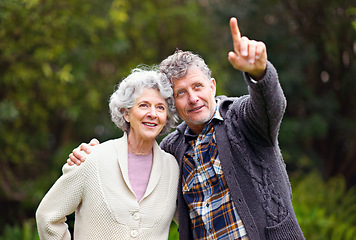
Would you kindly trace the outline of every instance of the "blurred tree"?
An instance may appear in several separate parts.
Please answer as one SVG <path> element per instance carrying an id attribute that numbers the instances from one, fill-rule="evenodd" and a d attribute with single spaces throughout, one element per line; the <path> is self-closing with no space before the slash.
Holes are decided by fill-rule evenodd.
<path id="1" fill-rule="evenodd" d="M 294 198 L 293 203 L 294 209 L 306 239 L 311 240 L 323 240 L 327 239 L 336 240 L 351 240 L 355 239 L 356 233 L 356 188 L 354 187 L 347 189 L 343 176 L 332 177 L 325 181 L 322 178 L 315 170 L 310 173 L 304 175 L 292 183 L 293 187 Z"/>
<path id="2" fill-rule="evenodd" d="M 267 46 L 269 58 L 278 69 L 280 78 L 288 100 L 287 112 L 282 125 L 280 140 L 284 156 L 291 170 L 318 168 L 327 178 L 339 174 L 344 175 L 349 186 L 355 182 L 355 160 L 356 130 L 355 124 L 356 114 L 355 79 L 356 73 L 355 10 L 350 0 L 341 2 L 336 0 L 316 1 L 236 0 L 152 0 L 148 1 L 130 0 L 1 0 L 0 5 L 0 146 L 0 199 L 2 214 L 0 221 L 0 233 L 4 222 L 12 224 L 33 216 L 35 208 L 44 194 L 60 174 L 60 167 L 64 164 L 69 152 L 80 142 L 86 142 L 95 136 L 101 141 L 118 136 L 120 132 L 111 123 L 107 105 L 114 86 L 138 64 L 156 64 L 179 48 L 199 53 L 206 61 L 217 80 L 219 94 L 238 96 L 245 93 L 247 89 L 241 74 L 232 68 L 227 60 L 227 54 L 232 47 L 228 23 L 230 16 L 237 16 L 242 33 L 251 38 L 264 41 Z"/>
<path id="3" fill-rule="evenodd" d="M 356 29 L 352 25 L 352 20 L 355 20 L 356 14 L 355 8 L 351 8 L 353 3 L 346 1 L 341 2 L 336 0 L 318 1 L 304 1 L 291 0 L 281 2 L 286 12 L 284 19 L 288 24 L 289 31 L 292 37 L 299 36 L 302 40 L 298 48 L 302 56 L 306 58 L 300 68 L 302 79 L 297 89 L 302 90 L 299 94 L 292 90 L 289 94 L 289 100 L 290 106 L 287 113 L 289 117 L 299 121 L 296 130 L 300 132 L 296 139 L 306 151 L 317 158 L 317 162 L 321 162 L 324 176 L 328 178 L 341 174 L 345 177 L 349 186 L 356 183 L 356 166 L 354 162 L 356 158 L 356 123 L 356 96 L 354 92 L 356 85 L 355 79 L 356 75 Z"/>
<path id="4" fill-rule="evenodd" d="M 79 143 L 96 137 L 103 141 L 121 134 L 110 121 L 108 110 L 108 99 L 115 85 L 134 67 L 139 64 L 156 64 L 178 48 L 191 49 L 199 52 L 208 48 L 208 30 L 200 25 L 208 26 L 209 18 L 203 16 L 206 10 L 195 1 L 169 0 L 142 1 L 114 0 L 47 0 L 2 0 L 0 4 L 0 144 L 3 148 L 0 152 L 0 199 L 2 215 L 0 222 L 0 233 L 4 222 L 9 223 L 20 222 L 29 217 L 33 217 L 35 208 L 44 194 L 60 174 L 60 169 L 71 150 Z M 196 44 L 197 39 L 207 39 L 200 44 Z"/>
<path id="5" fill-rule="evenodd" d="M 5 221 L 13 222 L 24 217 L 24 212 L 29 211 L 33 212 L 33 205 L 43 193 L 44 189 L 33 188 L 34 184 L 33 179 L 40 175 L 45 176 L 49 171 L 54 153 L 65 143 L 70 139 L 70 134 L 75 128 L 76 122 L 84 116 L 90 118 L 91 111 L 98 111 L 101 103 L 106 101 L 107 96 L 103 96 L 98 93 L 107 88 L 107 79 L 104 73 L 110 70 L 109 65 L 102 68 L 107 71 L 102 74 L 95 66 L 106 63 L 100 60 L 105 48 L 105 41 L 111 26 L 108 19 L 102 16 L 110 8 L 110 2 L 96 3 L 92 1 L 35 1 L 5 0 L 0 2 L 0 79 L 0 144 L 2 148 L 0 155 L 1 167 L 0 172 L 0 200 Z M 110 41 L 124 42 L 125 39 L 114 39 Z M 44 181 L 43 185 L 48 189 L 48 182 Z M 116 27 L 123 23 L 123 18 Z"/>
<path id="6" fill-rule="evenodd" d="M 329 0 L 325 1 L 289 0 L 285 1 L 265 0 L 254 1 L 244 0 L 235 1 L 227 0 L 217 2 L 210 0 L 215 11 L 213 15 L 223 20 L 222 24 L 226 24 L 226 19 L 231 16 L 237 16 L 241 33 L 252 39 L 261 40 L 266 43 L 269 58 L 278 70 L 280 79 L 288 101 L 287 111 L 282 126 L 280 134 L 280 141 L 284 155 L 290 170 L 298 168 L 304 170 L 316 167 L 327 178 L 341 174 L 345 177 L 348 186 L 356 184 L 356 165 L 354 161 L 356 157 L 356 96 L 353 92 L 356 88 L 356 26 L 355 22 L 356 10 L 351 1 L 345 1 Z M 246 93 L 246 88 L 240 79 L 237 83 L 232 83 L 236 78 L 232 68 L 224 68 L 231 73 L 223 76 L 222 80 L 225 91 L 228 95 L 234 96 Z M 223 45 L 227 45 L 226 40 L 230 41 L 229 37 L 221 37 Z M 227 29 L 224 34 L 230 34 Z"/>

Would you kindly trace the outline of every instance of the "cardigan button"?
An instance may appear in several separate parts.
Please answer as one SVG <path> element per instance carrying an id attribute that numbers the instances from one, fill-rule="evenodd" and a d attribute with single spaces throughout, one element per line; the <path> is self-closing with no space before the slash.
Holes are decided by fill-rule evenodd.
<path id="1" fill-rule="evenodd" d="M 136 211 L 133 215 L 133 219 L 135 220 L 139 220 L 140 218 L 140 214 L 137 212 Z"/>
<path id="2" fill-rule="evenodd" d="M 137 230 L 132 230 L 131 233 L 131 237 L 136 238 L 138 234 Z"/>

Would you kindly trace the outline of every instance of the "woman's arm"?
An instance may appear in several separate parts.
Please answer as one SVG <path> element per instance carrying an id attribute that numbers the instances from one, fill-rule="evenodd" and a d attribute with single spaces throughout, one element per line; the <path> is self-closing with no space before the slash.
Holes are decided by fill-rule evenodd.
<path id="1" fill-rule="evenodd" d="M 77 167 L 79 166 L 70 166 L 66 163 L 62 169 L 63 174 L 50 189 L 42 200 L 36 212 L 36 221 L 40 239 L 50 240 L 51 239 L 71 239 L 70 233 L 68 229 L 68 225 L 66 223 L 66 216 L 74 212 L 77 208 L 82 200 L 85 166 Z"/>

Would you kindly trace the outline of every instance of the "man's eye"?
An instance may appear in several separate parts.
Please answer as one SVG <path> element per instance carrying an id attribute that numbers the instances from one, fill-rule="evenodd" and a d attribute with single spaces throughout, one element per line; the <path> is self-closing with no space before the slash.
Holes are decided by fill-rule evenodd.
<path id="1" fill-rule="evenodd" d="M 176 97 L 182 96 L 184 93 L 184 91 L 180 91 L 176 93 Z"/>

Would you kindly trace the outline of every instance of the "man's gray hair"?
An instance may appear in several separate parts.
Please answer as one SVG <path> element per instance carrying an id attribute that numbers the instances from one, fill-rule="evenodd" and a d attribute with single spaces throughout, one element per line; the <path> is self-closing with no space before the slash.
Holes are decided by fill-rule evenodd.
<path id="1" fill-rule="evenodd" d="M 174 83 L 174 80 L 183 78 L 187 73 L 188 69 L 192 67 L 198 67 L 204 74 L 209 81 L 211 78 L 211 71 L 208 67 L 204 60 L 197 54 L 191 53 L 193 52 L 187 51 L 178 50 L 173 54 L 162 61 L 159 67 L 160 72 L 164 73 L 172 84 Z"/>

